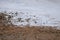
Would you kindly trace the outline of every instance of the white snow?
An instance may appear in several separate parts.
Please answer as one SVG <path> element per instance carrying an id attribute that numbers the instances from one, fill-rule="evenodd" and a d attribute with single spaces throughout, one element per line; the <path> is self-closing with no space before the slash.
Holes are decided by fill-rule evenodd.
<path id="1" fill-rule="evenodd" d="M 13 24 L 20 25 L 20 24 L 24 24 L 24 25 L 28 23 L 25 21 L 26 18 L 31 18 L 30 22 L 28 22 L 32 25 L 44 25 L 56 26 L 60 26 L 60 0 L 0 0 L 0 11 L 9 11 L 7 12 L 13 11 L 14 12 L 18 11 L 19 13 L 18 16 L 14 16 L 16 17 L 12 20 L 13 22 Z M 14 22 L 17 21 L 17 17 L 18 18 L 21 17 L 24 19 L 25 22 L 22 23 L 18 22 Z M 37 21 L 37 23 L 35 24 L 33 20 Z M 35 14 L 36 17 L 35 18 L 33 17 Z M 23 13 L 20 13 L 21 11 Z M 15 20 L 16 21 L 14 21 L 14 20 Z M 19 11 L 20 11 L 20 12 L 19 12 Z"/>

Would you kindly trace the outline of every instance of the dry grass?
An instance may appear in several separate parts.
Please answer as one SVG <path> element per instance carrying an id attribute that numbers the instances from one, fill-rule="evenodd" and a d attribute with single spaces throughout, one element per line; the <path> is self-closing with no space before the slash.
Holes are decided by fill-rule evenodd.
<path id="1" fill-rule="evenodd" d="M 4 15 L 6 14 L 1 15 L 3 14 L 0 14 L 0 40 L 60 40 L 60 30 L 58 30 L 58 29 L 47 26 L 41 27 L 42 26 L 37 27 L 39 26 L 34 26 L 28 27 L 30 26 L 20 27 L 16 27 L 18 26 L 14 27 L 16 26 L 10 24 L 9 26 L 8 21 L 10 20 L 6 20 L 5 16 Z M 6 24 L 7 24 L 7 25 L 6 26 Z"/>
<path id="2" fill-rule="evenodd" d="M 0 40 L 60 40 L 60 30 L 50 27 L 33 27 L 35 26 L 29 27 L 11 27 L 5 26 L 7 27 L 0 26 Z"/>

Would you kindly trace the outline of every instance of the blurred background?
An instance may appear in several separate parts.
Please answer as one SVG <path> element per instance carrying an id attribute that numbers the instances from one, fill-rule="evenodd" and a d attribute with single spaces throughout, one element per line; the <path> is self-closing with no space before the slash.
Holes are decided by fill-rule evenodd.
<path id="1" fill-rule="evenodd" d="M 7 11 L 9 13 L 9 12 L 13 12 L 13 13 L 18 12 L 18 15 L 16 16 L 13 15 L 14 16 L 12 20 L 12 22 L 14 25 L 26 25 L 26 24 L 29 24 L 29 25 L 48 25 L 48 26 L 60 26 L 60 0 L 0 0 L 0 12 L 4 12 L 4 11 Z M 18 22 L 18 20 L 17 20 L 18 18 L 22 18 L 23 22 Z M 27 22 L 26 19 L 29 19 L 29 21 Z M 11 15 L 12 15 L 12 14 Z"/>

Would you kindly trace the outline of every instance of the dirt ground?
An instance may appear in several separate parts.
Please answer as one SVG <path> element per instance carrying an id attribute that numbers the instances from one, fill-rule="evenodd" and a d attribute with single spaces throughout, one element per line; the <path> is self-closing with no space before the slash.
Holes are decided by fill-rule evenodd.
<path id="1" fill-rule="evenodd" d="M 14 27 L 10 26 L 12 27 L 6 26 L 0 26 L 0 40 L 60 40 L 60 30 L 56 29 L 57 28 L 47 27 L 33 27 L 35 26 L 29 27 Z"/>

